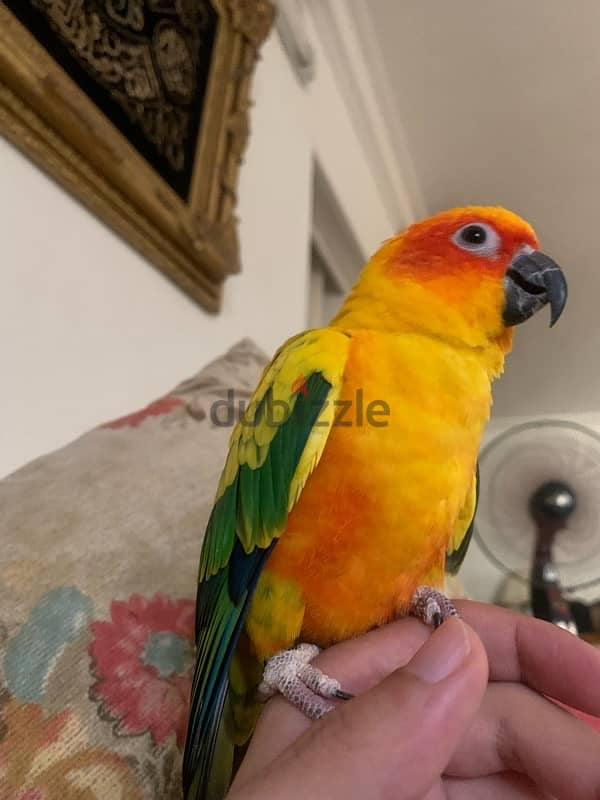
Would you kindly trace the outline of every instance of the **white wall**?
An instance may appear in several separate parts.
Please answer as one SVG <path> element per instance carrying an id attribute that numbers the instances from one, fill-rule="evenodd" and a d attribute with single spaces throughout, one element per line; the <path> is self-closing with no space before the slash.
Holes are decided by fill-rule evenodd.
<path id="1" fill-rule="evenodd" d="M 305 94 L 297 83 L 275 36 L 265 44 L 255 80 L 251 141 L 241 176 L 239 208 L 243 272 L 227 281 L 222 314 L 214 317 L 202 311 L 141 257 L 7 143 L 0 138 L 0 216 L 2 223 L 0 281 L 0 366 L 2 377 L 0 397 L 0 476 L 44 452 L 61 445 L 94 425 L 142 406 L 163 393 L 243 336 L 250 335 L 268 352 L 305 324 L 310 216 L 311 157 Z"/>
<path id="2" fill-rule="evenodd" d="M 321 24 L 313 13 L 322 6 L 310 3 L 304 21 L 305 31 L 316 56 L 316 78 L 307 86 L 300 86 L 275 32 L 264 46 L 254 86 L 250 145 L 241 174 L 239 204 L 242 274 L 227 280 L 223 309 L 219 317 L 206 314 L 141 257 L 8 144 L 0 139 L 0 214 L 3 223 L 0 280 L 0 367 L 4 379 L 1 397 L 0 476 L 40 454 L 61 445 L 98 423 L 140 407 L 162 394 L 243 336 L 251 336 L 269 353 L 287 337 L 306 326 L 308 297 L 313 175 L 315 161 L 352 238 L 352 248 L 366 257 L 408 217 L 405 202 L 398 220 L 375 174 L 388 175 L 369 146 L 379 136 L 370 136 L 366 116 L 353 107 L 360 92 L 348 92 L 348 64 L 354 77 L 365 79 L 365 62 L 357 59 L 354 44 L 339 63 L 339 48 L 333 45 L 335 24 Z M 394 173 L 394 187 L 402 194 L 401 175 Z M 356 135 L 359 121 L 363 136 Z"/>

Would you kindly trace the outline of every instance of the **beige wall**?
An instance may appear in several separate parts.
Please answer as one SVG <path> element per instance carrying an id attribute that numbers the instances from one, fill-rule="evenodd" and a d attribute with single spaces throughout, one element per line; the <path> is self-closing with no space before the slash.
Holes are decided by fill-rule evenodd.
<path id="1" fill-rule="evenodd" d="M 327 41 L 331 26 L 318 24 L 310 12 L 303 21 L 315 55 L 315 79 L 305 87 L 298 81 L 275 31 L 264 47 L 256 74 L 250 145 L 241 175 L 239 208 L 243 273 L 227 281 L 222 313 L 216 317 L 204 313 L 148 263 L 16 151 L 0 138 L 0 211 L 3 223 L 0 292 L 0 362 L 3 378 L 1 400 L 0 476 L 42 453 L 59 446 L 100 422 L 140 407 L 166 391 L 243 336 L 250 336 L 269 353 L 291 334 L 307 326 L 313 178 L 315 162 L 360 255 L 365 257 L 398 227 L 409 221 L 406 211 L 393 213 L 372 167 L 371 136 L 357 137 L 357 116 L 337 78 L 347 70 L 331 67 L 332 46 Z M 328 233 L 338 242 L 338 228 Z M 393 185 L 401 192 L 400 178 Z"/>
<path id="2" fill-rule="evenodd" d="M 304 97 L 275 36 L 266 43 L 256 77 L 251 140 L 241 179 L 239 207 L 243 273 L 227 282 L 223 311 L 217 318 L 203 312 L 129 247 L 8 144 L 0 138 L 0 214 L 2 221 L 0 300 L 0 366 L 2 372 L 0 462 L 0 475 L 71 439 L 97 423 L 147 404 L 241 337 L 250 335 L 270 353 L 283 339 L 305 325 L 310 214 L 311 155 Z"/>

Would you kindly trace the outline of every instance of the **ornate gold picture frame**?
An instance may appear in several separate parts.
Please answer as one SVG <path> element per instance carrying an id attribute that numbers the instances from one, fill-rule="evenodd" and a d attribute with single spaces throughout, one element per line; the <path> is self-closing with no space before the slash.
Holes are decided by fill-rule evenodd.
<path id="1" fill-rule="evenodd" d="M 259 49 L 273 24 L 274 8 L 267 0 L 25 0 L 0 0 L 0 132 L 97 214 L 205 308 L 215 312 L 219 307 L 223 279 L 240 269 L 235 208 L 238 173 L 249 132 L 250 84 Z"/>

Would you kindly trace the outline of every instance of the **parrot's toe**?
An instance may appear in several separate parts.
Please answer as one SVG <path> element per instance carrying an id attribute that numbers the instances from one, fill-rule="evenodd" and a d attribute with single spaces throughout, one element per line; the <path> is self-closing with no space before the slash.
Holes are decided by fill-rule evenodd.
<path id="1" fill-rule="evenodd" d="M 275 694 L 280 693 L 307 716 L 311 719 L 316 720 L 335 707 L 327 698 L 351 699 L 352 695 L 342 691 L 339 681 L 326 675 L 310 663 L 320 651 L 316 645 L 308 644 L 300 644 L 296 648 L 278 653 L 268 660 L 263 675 L 263 679 L 258 690 L 259 697 L 263 702 Z"/>
<path id="2" fill-rule="evenodd" d="M 458 612 L 450 599 L 446 597 L 443 593 L 431 587 L 425 586 L 419 586 L 411 599 L 410 614 L 428 625 L 433 625 L 436 629 L 448 618 L 454 616 L 459 616 Z"/>

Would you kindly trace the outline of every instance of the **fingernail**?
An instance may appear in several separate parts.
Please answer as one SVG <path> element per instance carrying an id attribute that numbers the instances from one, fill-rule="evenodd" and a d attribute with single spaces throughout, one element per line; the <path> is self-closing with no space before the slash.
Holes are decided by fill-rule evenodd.
<path id="1" fill-rule="evenodd" d="M 444 622 L 429 638 L 405 668 L 409 672 L 427 683 L 436 683 L 446 678 L 462 665 L 471 650 L 470 642 L 465 625 L 460 619 L 453 617 Z"/>

